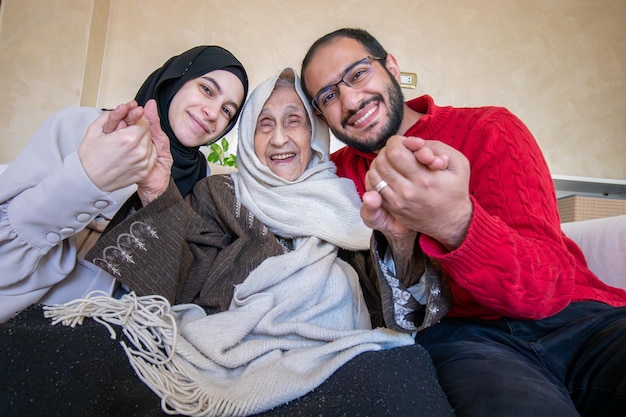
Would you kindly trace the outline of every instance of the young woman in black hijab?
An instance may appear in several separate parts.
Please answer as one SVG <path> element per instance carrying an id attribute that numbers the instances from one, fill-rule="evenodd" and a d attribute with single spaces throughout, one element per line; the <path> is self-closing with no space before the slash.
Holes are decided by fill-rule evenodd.
<path id="1" fill-rule="evenodd" d="M 144 180 L 156 165 L 157 155 L 151 132 L 160 120 L 160 127 L 168 137 L 173 158 L 172 176 L 182 194 L 187 194 L 196 182 L 207 175 L 207 163 L 199 148 L 224 136 L 235 124 L 248 90 L 248 80 L 243 64 L 228 51 L 218 46 L 197 46 L 169 59 L 146 79 L 136 96 L 136 102 L 124 103 L 112 111 L 86 107 L 70 107 L 55 113 L 39 129 L 29 143 L 0 176 L 0 323 L 32 304 L 53 304 L 81 297 L 93 290 L 100 290 L 110 294 L 118 287 L 114 277 L 84 261 L 83 256 L 126 200 L 135 193 L 137 183 Z"/>
<path id="2" fill-rule="evenodd" d="M 248 80 L 244 67 L 229 51 L 217 46 L 198 46 L 170 59 L 160 68 L 154 71 L 146 80 L 134 99 L 142 106 L 150 99 L 156 99 L 162 129 L 170 139 L 170 147 L 173 157 L 172 176 L 182 194 L 186 195 L 197 181 L 207 175 L 207 161 L 197 146 L 189 147 L 182 144 L 173 132 L 169 118 L 170 104 L 177 93 L 187 82 L 202 76 L 212 71 L 222 70 L 233 74 L 240 80 L 243 86 L 243 97 L 247 97 L 248 87 Z M 236 123 L 241 108 L 240 104 L 224 129 L 217 134 L 208 142 L 203 145 L 215 142 L 231 130 Z"/>

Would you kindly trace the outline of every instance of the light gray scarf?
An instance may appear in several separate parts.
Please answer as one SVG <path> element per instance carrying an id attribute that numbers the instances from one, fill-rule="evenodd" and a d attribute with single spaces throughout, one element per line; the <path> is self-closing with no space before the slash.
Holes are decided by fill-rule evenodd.
<path id="1" fill-rule="evenodd" d="M 194 416 L 243 416 L 259 413 L 306 394 L 327 379 L 335 370 L 362 352 L 413 344 L 412 336 L 382 328 L 371 330 L 369 317 L 355 270 L 337 256 L 337 246 L 354 250 L 367 248 L 370 232 L 362 223 L 359 214 L 360 201 L 351 182 L 336 177 L 333 164 L 328 161 L 329 143 L 327 127 L 316 119 L 305 100 L 295 70 L 288 68 L 261 84 L 253 93 L 243 109 L 240 122 L 238 153 L 240 173 L 233 176 L 238 198 L 276 234 L 294 241 L 294 251 L 266 259 L 236 288 L 228 311 L 207 316 L 198 305 L 169 306 L 162 297 L 137 297 L 132 293 L 119 300 L 97 296 L 48 310 L 46 314 L 57 322 L 74 325 L 87 316 L 122 326 L 135 347 L 125 349 L 139 377 L 162 398 L 163 409 Z M 313 128 L 312 145 L 315 155 L 304 175 L 290 183 L 275 176 L 259 162 L 254 153 L 253 141 L 254 127 L 260 111 L 280 76 L 291 77 L 308 111 Z"/>
<path id="2" fill-rule="evenodd" d="M 337 177 L 334 164 L 329 160 L 330 137 L 327 125 L 315 115 L 303 92 L 299 81 L 295 83 L 295 88 L 305 107 L 311 123 L 311 145 L 313 156 L 305 172 L 296 181 L 288 181 L 272 173 L 267 166 L 263 165 L 254 152 L 254 137 L 256 122 L 264 104 L 272 93 L 275 85 L 280 77 L 294 80 L 296 76 L 293 69 L 287 68 L 257 87 L 246 103 L 242 113 L 247 117 L 240 120 L 237 154 L 239 165 L 239 172 L 231 174 L 235 184 L 236 198 L 276 235 L 288 238 L 293 238 L 314 236 L 332 244 L 346 249 L 361 250 L 368 248 L 371 231 L 363 223 L 359 213 L 360 199 L 351 180 Z"/>

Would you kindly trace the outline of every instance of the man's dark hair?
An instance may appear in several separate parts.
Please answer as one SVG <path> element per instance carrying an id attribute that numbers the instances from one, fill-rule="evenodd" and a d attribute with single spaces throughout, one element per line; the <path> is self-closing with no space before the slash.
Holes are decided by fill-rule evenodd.
<path id="1" fill-rule="evenodd" d="M 301 82 L 303 90 L 309 100 L 313 99 L 307 88 L 304 78 L 304 72 L 310 61 L 313 56 L 319 48 L 339 38 L 350 38 L 359 42 L 366 50 L 370 56 L 380 58 L 387 58 L 387 52 L 379 42 L 369 33 L 366 30 L 358 28 L 341 28 L 323 36 L 313 43 L 306 54 L 303 60 L 300 73 L 301 75 Z"/>

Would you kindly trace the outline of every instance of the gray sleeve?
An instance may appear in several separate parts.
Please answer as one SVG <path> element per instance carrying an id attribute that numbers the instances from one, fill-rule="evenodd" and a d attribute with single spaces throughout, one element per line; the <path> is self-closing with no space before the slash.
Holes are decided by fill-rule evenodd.
<path id="1" fill-rule="evenodd" d="M 68 108 L 54 115 L 43 124 L 29 143 L 0 176 L 0 298 L 13 297 L 13 311 L 23 303 L 22 308 L 40 299 L 55 285 L 69 276 L 75 268 L 77 260 L 76 236 L 90 224 L 96 223 L 99 217 L 112 212 L 134 191 L 134 186 L 114 193 L 104 193 L 95 186 L 86 174 L 78 157 L 77 151 L 87 127 L 99 116 L 101 110 L 89 108 Z M 3 314 L 4 306 L 0 306 L 0 319 Z M 25 301 L 21 303 L 14 298 L 21 298 Z"/>

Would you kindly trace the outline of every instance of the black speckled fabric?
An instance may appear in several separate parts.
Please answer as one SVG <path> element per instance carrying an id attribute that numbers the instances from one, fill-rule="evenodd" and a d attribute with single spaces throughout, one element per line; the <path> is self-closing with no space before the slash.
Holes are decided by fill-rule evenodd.
<path id="1" fill-rule="evenodd" d="M 327 381 L 305 396 L 265 413 L 259 414 L 258 417 L 444 417 L 453 417 L 455 414 L 437 380 L 434 366 L 429 355 L 421 345 L 415 345 L 376 352 L 366 352 L 356 357 L 335 372 Z"/>
<path id="2" fill-rule="evenodd" d="M 160 400 L 136 375 L 118 341 L 111 339 L 108 330 L 102 325 L 92 320 L 85 320 L 83 324 L 74 328 L 58 325 L 53 326 L 49 319 L 44 318 L 42 307 L 36 305 L 28 308 L 0 327 L 0 368 L 4 375 L 0 383 L 0 416 L 9 417 L 43 416 L 47 417 L 96 416 L 165 416 L 160 407 Z M 116 334 L 121 335 L 120 329 L 116 328 Z"/>
<path id="3" fill-rule="evenodd" d="M 160 408 L 160 400 L 134 373 L 118 340 L 111 339 L 107 328 L 92 320 L 86 320 L 82 325 L 72 328 L 60 325 L 52 326 L 49 320 L 44 318 L 42 306 L 31 306 L 8 322 L 0 325 L 0 371 L 4 375 L 0 381 L 0 417 L 55 416 L 65 417 L 120 416 L 167 416 Z M 419 345 L 382 351 L 363 353 L 342 367 L 328 380 L 308 395 L 257 416 L 265 417 L 453 417 L 454 413 L 438 383 L 430 355 Z M 115 328 L 119 338 L 121 330 Z"/>

